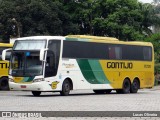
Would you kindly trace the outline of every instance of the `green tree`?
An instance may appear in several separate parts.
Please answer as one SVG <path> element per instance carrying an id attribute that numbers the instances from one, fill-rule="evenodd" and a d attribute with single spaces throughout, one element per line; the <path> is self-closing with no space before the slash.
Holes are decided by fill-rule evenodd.
<path id="1" fill-rule="evenodd" d="M 98 32 L 98 34 L 107 36 L 111 36 L 124 40 L 133 40 L 142 39 L 143 37 L 140 32 L 139 29 L 140 29 L 139 27 L 143 16 L 139 13 L 139 7 L 136 0 L 113 0 L 115 1 L 109 0 L 103 0 L 103 1 L 99 3 L 99 9 L 101 9 L 101 10 L 98 17 L 93 20 L 94 26 L 95 24 L 97 28 L 95 28 L 95 31 L 98 27 L 98 31 L 99 31 L 101 28 L 103 32 Z M 96 25 L 99 24 L 101 25 Z M 96 31 L 95 33 L 97 33 Z"/>
<path id="2" fill-rule="evenodd" d="M 152 43 L 154 47 L 155 57 L 155 61 L 156 63 L 160 63 L 160 46 L 159 48 L 160 44 L 160 33 L 156 33 L 158 34 L 154 34 L 144 40 L 147 42 L 152 42 Z"/>
<path id="3" fill-rule="evenodd" d="M 150 4 L 144 4 L 140 3 L 136 0 L 76 0 L 13 0 L 15 1 L 9 0 L 0 0 L 0 38 L 6 41 L 9 40 L 10 37 L 38 35 L 56 35 L 79 34 L 87 34 L 101 36 L 107 36 L 114 37 L 118 38 L 122 40 L 143 40 L 145 36 L 151 35 L 152 33 L 149 27 L 156 24 L 159 24 L 159 20 L 160 21 L 156 15 L 154 7 Z"/>
<path id="4" fill-rule="evenodd" d="M 42 35 L 66 35 L 72 33 L 76 33 L 77 30 L 78 32 L 78 27 L 72 23 L 70 15 L 67 12 L 66 13 L 62 3 L 57 0 L 17 0 L 13 1 L 9 0 L 4 0 L 6 1 L 1 0 L 0 3 L 0 35 L 2 39 L 6 41 L 9 40 L 10 36 L 17 37 L 19 33 L 21 37 L 25 36 Z"/>
<path id="5" fill-rule="evenodd" d="M 68 11 L 71 15 L 74 23 L 75 22 L 79 24 L 78 25 L 80 29 L 80 34 L 86 34 L 102 36 L 109 36 L 118 38 L 124 40 L 137 40 L 142 39 L 144 38 L 144 34 L 142 34 L 141 26 L 140 26 L 143 19 L 143 15 L 141 14 L 140 7 L 137 1 L 138 0 L 90 0 L 86 0 L 85 2 L 82 0 L 78 0 L 76 1 L 72 0 L 68 1 L 70 2 L 66 2 L 67 8 L 68 6 Z M 70 6 L 74 6 L 73 8 Z"/>
<path id="6" fill-rule="evenodd" d="M 153 33 L 152 32 L 150 28 L 152 26 L 156 26 L 160 24 L 160 19 L 157 15 L 155 7 L 152 5 L 147 3 L 145 4 L 139 3 L 141 12 L 142 16 L 143 14 L 143 19 L 141 23 L 141 26 L 142 32 L 148 36 L 149 36 Z"/>

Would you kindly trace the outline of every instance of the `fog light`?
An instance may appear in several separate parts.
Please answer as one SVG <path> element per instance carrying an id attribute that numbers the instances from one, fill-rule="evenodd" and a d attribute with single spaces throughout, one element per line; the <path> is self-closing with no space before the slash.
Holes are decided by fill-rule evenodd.
<path id="1" fill-rule="evenodd" d="M 10 78 L 9 77 L 9 82 L 14 82 L 14 80 Z"/>

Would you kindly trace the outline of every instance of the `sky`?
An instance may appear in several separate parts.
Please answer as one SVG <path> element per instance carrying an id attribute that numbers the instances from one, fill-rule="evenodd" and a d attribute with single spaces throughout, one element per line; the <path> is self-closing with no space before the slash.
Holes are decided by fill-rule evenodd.
<path id="1" fill-rule="evenodd" d="M 150 3 L 154 1 L 152 0 L 138 0 L 141 2 L 146 3 Z"/>

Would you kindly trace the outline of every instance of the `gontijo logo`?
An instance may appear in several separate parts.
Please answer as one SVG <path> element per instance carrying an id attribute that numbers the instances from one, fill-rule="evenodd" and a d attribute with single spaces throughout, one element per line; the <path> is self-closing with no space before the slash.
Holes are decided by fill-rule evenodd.
<path id="1" fill-rule="evenodd" d="M 107 62 L 107 68 L 115 68 L 122 69 L 120 68 L 128 69 L 132 69 L 133 67 L 133 63 L 131 62 L 126 62 L 128 63 L 124 62 Z"/>

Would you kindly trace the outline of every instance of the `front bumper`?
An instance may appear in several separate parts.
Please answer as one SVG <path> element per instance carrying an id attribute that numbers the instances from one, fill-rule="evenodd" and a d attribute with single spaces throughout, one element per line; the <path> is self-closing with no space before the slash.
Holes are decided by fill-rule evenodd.
<path id="1" fill-rule="evenodd" d="M 28 83 L 21 83 L 9 82 L 10 91 L 11 90 L 26 91 L 57 91 L 61 90 L 57 88 L 56 89 L 52 89 L 51 84 L 45 81 L 41 81 L 43 82 Z"/>

